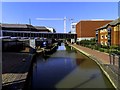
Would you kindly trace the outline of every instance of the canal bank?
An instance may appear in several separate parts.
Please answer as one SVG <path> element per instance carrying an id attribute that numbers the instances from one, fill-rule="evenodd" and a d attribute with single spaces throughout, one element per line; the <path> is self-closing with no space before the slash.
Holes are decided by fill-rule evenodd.
<path id="1" fill-rule="evenodd" d="M 92 50 L 88 48 L 84 47 L 74 44 L 72 44 L 68 43 L 68 45 L 74 48 L 82 53 L 87 56 L 91 59 L 95 61 L 99 66 L 103 72 L 112 84 L 115 88 L 116 90 L 120 90 L 120 71 L 117 66 L 110 65 L 109 55 L 106 54 L 101 52 L 98 52 L 94 50 Z"/>
<path id="2" fill-rule="evenodd" d="M 31 86 L 30 80 L 33 78 L 31 78 L 33 67 L 34 62 L 36 62 L 36 58 L 37 56 L 41 57 L 44 56 L 45 53 L 51 53 L 51 54 L 55 51 L 57 47 L 57 43 L 56 43 L 51 46 L 53 47 L 47 48 L 45 46 L 42 50 L 42 48 L 35 50 L 31 48 L 26 47 L 26 49 L 21 51 L 22 52 L 3 52 L 2 55 L 2 89 L 5 90 L 13 89 L 16 90 L 20 89 L 25 90 L 29 89 L 31 87 L 30 84 Z"/>
<path id="3" fill-rule="evenodd" d="M 5 90 L 14 89 L 12 90 L 25 89 L 23 88 L 27 85 L 30 69 L 31 67 L 33 62 L 33 58 L 35 55 L 36 54 L 22 53 L 8 52 L 4 52 L 2 55 L 2 89 Z"/>
<path id="4" fill-rule="evenodd" d="M 59 46 L 56 52 L 55 52 L 47 58 L 41 57 L 36 57 L 36 61 L 33 66 L 33 71 L 31 85 L 32 83 L 32 90 L 40 89 L 41 88 L 55 89 L 65 88 L 69 89 L 86 88 L 93 88 L 110 89 L 114 90 L 113 86 L 112 85 L 102 72 L 99 67 L 95 62 L 90 60 L 89 58 L 82 54 L 81 54 L 76 50 L 71 47 L 66 46 L 62 45 L 60 46 Z"/>

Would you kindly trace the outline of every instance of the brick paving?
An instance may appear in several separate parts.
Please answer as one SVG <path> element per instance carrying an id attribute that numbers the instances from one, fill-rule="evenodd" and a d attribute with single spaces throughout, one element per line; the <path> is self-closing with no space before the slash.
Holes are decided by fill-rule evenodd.
<path id="1" fill-rule="evenodd" d="M 73 44 L 69 43 L 70 46 L 74 47 L 80 51 L 84 53 L 88 56 L 92 58 L 93 59 L 97 60 L 98 63 L 99 61 L 100 66 L 105 70 L 103 71 L 107 72 L 109 78 L 110 76 L 110 78 L 112 81 L 112 82 L 115 86 L 117 90 L 120 90 L 120 70 L 118 66 L 119 62 L 118 64 L 119 59 L 118 56 L 115 56 L 115 60 L 114 58 L 115 62 L 114 66 L 113 64 L 113 57 L 111 57 L 112 59 L 112 64 L 110 64 L 110 58 L 109 54 L 95 50 L 85 47 L 75 44 Z"/>
<path id="2" fill-rule="evenodd" d="M 97 59 L 99 59 L 101 63 L 103 63 L 103 64 L 110 64 L 110 57 L 109 54 L 103 52 L 100 52 L 101 51 L 93 50 L 94 49 L 87 48 L 79 45 L 81 45 L 73 44 L 73 46 L 74 46 L 78 48 L 81 50 L 97 58 Z M 117 56 L 115 57 L 115 66 L 117 66 L 118 67 L 118 57 Z M 72 45 L 72 44 L 71 44 Z"/>

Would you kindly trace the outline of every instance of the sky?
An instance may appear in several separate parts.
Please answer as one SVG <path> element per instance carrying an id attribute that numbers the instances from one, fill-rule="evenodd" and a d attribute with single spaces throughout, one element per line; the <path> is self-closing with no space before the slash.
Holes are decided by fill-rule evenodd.
<path id="1" fill-rule="evenodd" d="M 79 22 L 81 20 L 101 19 L 110 20 L 114 20 L 118 18 L 118 3 L 116 2 L 2 2 L 2 23 L 12 23 L 17 24 L 15 23 L 24 24 L 29 24 L 29 19 L 31 19 L 31 23 L 32 25 L 41 26 L 46 26 L 55 28 L 56 32 L 62 33 L 63 32 L 64 32 L 63 26 L 64 26 L 63 20 L 57 20 L 59 21 L 53 20 L 36 20 L 36 18 L 62 18 L 66 17 L 67 19 L 66 23 L 67 25 L 66 31 L 69 32 L 70 30 L 70 26 L 71 22 Z M 71 21 L 70 20 L 70 19 L 74 19 Z"/>

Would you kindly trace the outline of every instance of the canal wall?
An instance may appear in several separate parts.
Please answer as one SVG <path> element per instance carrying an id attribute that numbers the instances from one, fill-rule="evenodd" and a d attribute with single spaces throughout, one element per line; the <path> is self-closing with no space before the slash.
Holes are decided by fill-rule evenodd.
<path id="1" fill-rule="evenodd" d="M 118 73 L 113 72 L 111 68 L 110 69 L 109 64 L 107 64 L 101 61 L 101 60 L 90 53 L 89 53 L 86 51 L 84 51 L 77 47 L 73 44 L 71 44 L 69 43 L 68 45 L 74 48 L 80 52 L 85 55 L 89 58 L 93 60 L 98 64 L 100 68 L 109 80 L 116 90 L 120 90 L 119 80 L 119 76 Z"/>
<path id="2" fill-rule="evenodd" d="M 30 90 L 32 87 L 31 82 L 32 78 L 33 66 L 35 61 L 36 63 L 36 58 L 37 54 L 35 53 L 30 55 L 33 57 L 31 57 L 31 61 L 30 65 L 26 79 L 25 83 L 22 90 Z"/>
<path id="3" fill-rule="evenodd" d="M 32 79 L 33 69 L 34 63 L 35 63 L 37 59 L 36 60 L 37 56 L 41 56 L 41 57 L 45 55 L 46 53 L 45 54 L 46 50 L 49 50 L 49 54 L 50 52 L 52 55 L 53 51 L 54 53 L 57 48 L 57 43 L 54 43 L 51 48 L 47 49 L 45 49 L 46 47 L 38 49 L 37 51 L 36 49 L 36 53 L 30 54 L 32 55 L 31 62 L 27 76 L 26 81 L 24 85 L 23 90 L 30 90 L 34 87 L 32 87 L 32 83 L 31 82 L 33 78 Z"/>
<path id="4" fill-rule="evenodd" d="M 3 67 L 2 70 L 2 88 L 3 90 L 6 89 L 4 90 L 9 89 L 23 89 L 24 87 L 25 86 L 26 86 L 28 78 L 31 65 L 33 61 L 34 54 L 24 53 L 16 53 L 6 52 L 4 53 L 3 54 L 3 58 L 2 62 L 3 60 L 2 67 Z"/>

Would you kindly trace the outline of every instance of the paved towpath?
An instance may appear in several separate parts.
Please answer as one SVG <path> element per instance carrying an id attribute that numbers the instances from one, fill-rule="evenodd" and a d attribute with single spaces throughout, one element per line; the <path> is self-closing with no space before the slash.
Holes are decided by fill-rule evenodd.
<path id="1" fill-rule="evenodd" d="M 75 48 L 81 52 L 85 54 L 89 57 L 91 57 L 91 58 L 96 60 L 103 69 L 107 74 L 106 74 L 111 81 L 113 83 L 114 87 L 119 88 L 118 90 L 120 90 L 120 72 L 119 64 L 118 60 L 119 62 L 119 57 L 117 56 L 116 55 L 114 60 L 113 60 L 113 55 L 112 57 L 111 55 L 111 65 L 110 62 L 110 58 L 109 54 L 95 50 L 85 47 L 75 44 L 68 43 L 69 45 Z M 115 63 L 113 62 L 113 61 L 115 61 Z"/>

